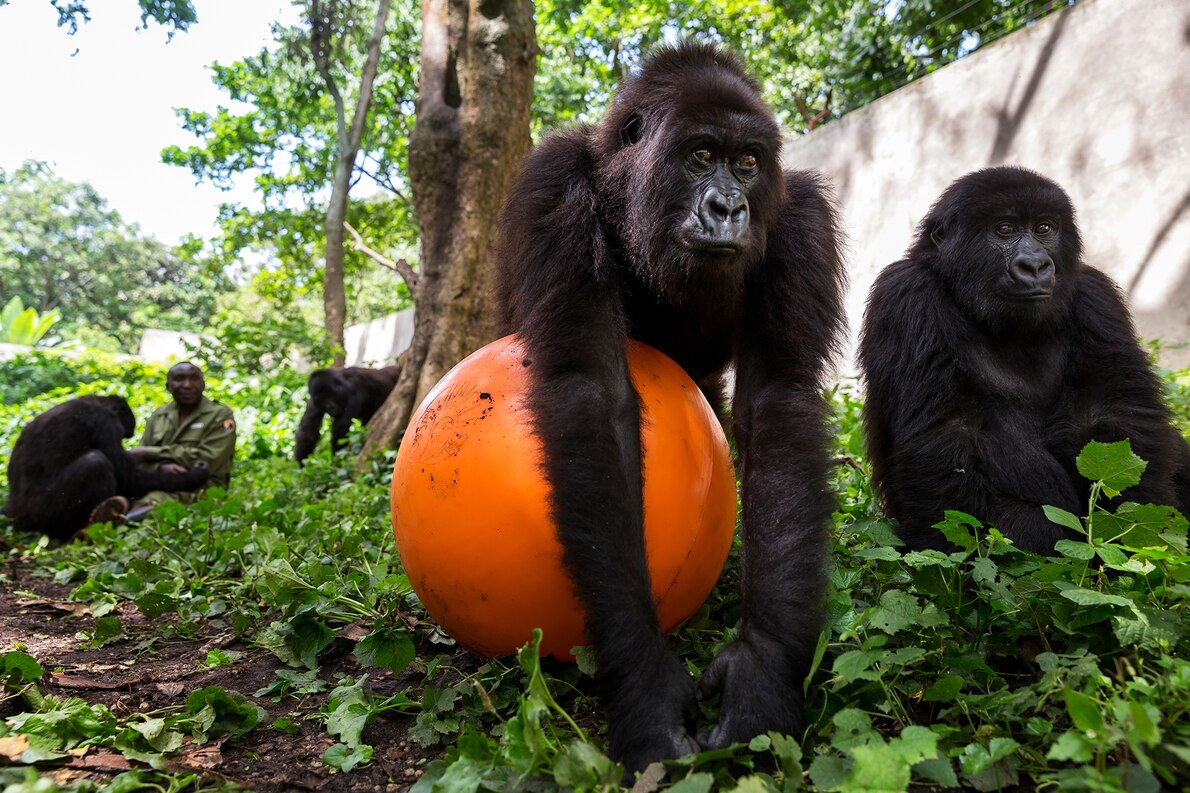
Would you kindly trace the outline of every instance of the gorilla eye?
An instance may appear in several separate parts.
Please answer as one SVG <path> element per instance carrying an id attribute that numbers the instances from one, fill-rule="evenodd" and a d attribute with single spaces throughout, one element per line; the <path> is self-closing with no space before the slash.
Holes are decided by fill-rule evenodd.
<path id="1" fill-rule="evenodd" d="M 752 170 L 758 167 L 758 162 L 756 157 L 754 154 L 748 153 L 740 157 L 737 161 L 737 166 L 742 169 L 748 170 Z"/>
<path id="2" fill-rule="evenodd" d="M 1015 232 L 1015 227 L 1009 223 L 999 223 L 995 229 L 996 233 L 1001 236 L 1012 236 Z"/>
<path id="3" fill-rule="evenodd" d="M 1053 224 L 1043 221 L 1036 225 L 1035 230 L 1038 235 L 1047 235 L 1053 231 Z"/>
<path id="4" fill-rule="evenodd" d="M 701 148 L 693 152 L 693 156 L 695 160 L 704 165 L 711 165 L 714 161 L 714 156 L 712 152 L 705 148 Z"/>

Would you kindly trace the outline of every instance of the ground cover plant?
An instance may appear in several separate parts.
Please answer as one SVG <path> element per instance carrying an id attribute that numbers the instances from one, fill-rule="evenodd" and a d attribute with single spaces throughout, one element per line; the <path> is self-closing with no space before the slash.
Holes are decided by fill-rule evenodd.
<path id="1" fill-rule="evenodd" d="M 0 526 L 0 791 L 475 790 L 617 790 L 622 772 L 601 753 L 603 723 L 595 701 L 590 657 L 580 651 L 576 665 L 537 660 L 533 652 L 486 662 L 458 648 L 421 611 L 396 558 L 387 511 L 391 452 L 357 472 L 351 455 L 330 456 L 325 445 L 301 467 L 291 461 L 293 433 L 305 402 L 303 376 L 284 370 L 263 378 L 228 371 L 209 377 L 208 393 L 236 409 L 240 441 L 232 484 L 188 508 L 168 504 L 139 526 L 92 529 L 85 540 L 59 546 Z M 873 500 L 865 472 L 856 391 L 845 383 L 835 389 L 838 493 L 829 622 L 808 689 L 806 735 L 772 735 L 675 763 L 664 779 L 651 768 L 635 789 L 774 791 L 801 789 L 864 791 L 940 788 L 1158 791 L 1190 786 L 1190 665 L 1186 627 L 1190 580 L 1185 518 L 1162 506 L 1108 503 L 1144 466 L 1124 444 L 1091 445 L 1080 457 L 1080 470 L 1095 483 L 1086 516 L 1052 511 L 1052 519 L 1087 533 L 1086 541 L 1063 541 L 1055 558 L 1023 553 L 969 516 L 950 512 L 943 527 L 962 552 L 903 552 Z M 22 424 L 53 404 L 81 393 L 122 393 L 142 420 L 166 398 L 163 368 L 105 356 L 67 357 L 44 351 L 0 364 L 0 468 Z M 696 675 L 731 637 L 738 610 L 735 552 L 714 595 L 670 640 Z M 1190 372 L 1166 375 L 1180 427 L 1190 427 Z"/>

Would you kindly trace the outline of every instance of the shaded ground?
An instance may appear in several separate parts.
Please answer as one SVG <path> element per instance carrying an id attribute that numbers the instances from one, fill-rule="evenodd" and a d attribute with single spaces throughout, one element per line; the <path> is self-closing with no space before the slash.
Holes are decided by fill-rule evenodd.
<path id="1" fill-rule="evenodd" d="M 32 576 L 30 569 L 7 562 L 0 569 L 0 653 L 19 645 L 47 671 L 39 686 L 42 693 L 105 704 L 118 717 L 184 705 L 190 692 L 208 685 L 241 692 L 269 712 L 269 720 L 235 741 L 215 739 L 200 747 L 187 740 L 170 770 L 203 772 L 265 793 L 308 790 L 331 791 L 403 791 L 416 781 L 427 763 L 441 755 L 440 748 L 425 748 L 405 737 L 413 718 L 380 713 L 366 728 L 362 738 L 374 747 L 374 761 L 343 774 L 325 765 L 321 755 L 333 743 L 318 715 L 330 692 L 273 702 L 271 696 L 253 697 L 253 693 L 275 682 L 275 670 L 286 667 L 272 654 L 238 643 L 230 633 L 183 640 L 168 639 L 129 602 L 116 611 L 124 626 L 125 636 L 99 648 L 87 649 L 79 632 L 92 630 L 94 619 L 85 605 L 65 600 L 70 587 Z M 94 746 L 67 764 L 38 767 L 61 783 L 81 777 L 105 780 L 131 767 L 120 753 Z M 351 642 L 342 640 L 320 656 L 322 677 L 333 680 L 335 673 L 356 675 L 364 673 L 350 652 Z M 407 678 L 368 668 L 369 690 L 384 697 L 407 687 Z M 211 669 L 200 663 L 213 648 L 244 653 L 235 663 Z M 285 734 L 267 726 L 278 716 L 288 716 L 301 727 L 296 734 Z M 21 702 L 11 700 L 0 704 L 0 719 L 21 711 Z M 0 764 L 11 762 L 0 753 Z"/>

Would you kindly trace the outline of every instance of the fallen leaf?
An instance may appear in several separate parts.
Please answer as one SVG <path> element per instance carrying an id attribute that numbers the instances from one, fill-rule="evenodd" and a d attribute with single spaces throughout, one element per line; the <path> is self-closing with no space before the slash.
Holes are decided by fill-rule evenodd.
<path id="1" fill-rule="evenodd" d="M 127 759 L 118 753 L 105 752 L 103 753 L 91 754 L 73 759 L 69 765 L 73 768 L 80 768 L 92 770 L 113 771 L 117 772 L 130 770 L 131 766 Z"/>
<path id="2" fill-rule="evenodd" d="M 358 621 L 344 626 L 335 633 L 338 637 L 357 642 L 361 640 L 370 634 L 371 630 Z"/>
<path id="3" fill-rule="evenodd" d="M 116 690 L 130 685 L 137 681 L 110 681 L 66 675 L 50 675 L 50 682 L 62 688 L 71 689 L 98 690 Z"/>
<path id="4" fill-rule="evenodd" d="M 156 688 L 163 694 L 171 698 L 178 698 L 185 690 L 185 685 L 181 683 L 172 682 L 170 683 L 157 683 Z"/>
<path id="5" fill-rule="evenodd" d="M 28 739 L 25 735 L 17 735 L 0 737 L 0 756 L 7 757 L 9 761 L 16 762 L 27 748 L 29 744 Z"/>
<path id="6" fill-rule="evenodd" d="M 35 610 L 39 609 L 46 610 L 63 611 L 76 616 L 86 616 L 92 614 L 89 608 L 85 603 L 42 598 L 25 598 L 16 598 L 16 604 L 24 610 Z"/>

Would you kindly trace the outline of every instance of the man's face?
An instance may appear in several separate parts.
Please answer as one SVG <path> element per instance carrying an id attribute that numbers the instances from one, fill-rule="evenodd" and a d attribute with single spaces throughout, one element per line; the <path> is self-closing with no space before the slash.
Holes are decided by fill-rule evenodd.
<path id="1" fill-rule="evenodd" d="M 192 408 L 198 405 L 201 400 L 205 386 L 205 382 L 201 371 L 196 366 L 183 364 L 174 367 L 168 372 L 166 385 L 167 391 L 171 394 L 178 405 L 183 408 Z"/>

